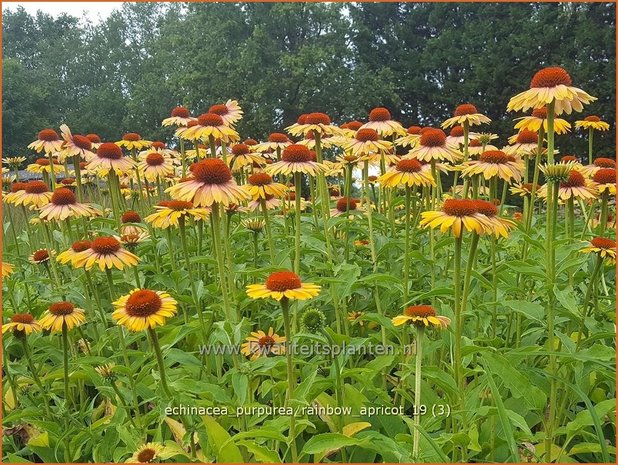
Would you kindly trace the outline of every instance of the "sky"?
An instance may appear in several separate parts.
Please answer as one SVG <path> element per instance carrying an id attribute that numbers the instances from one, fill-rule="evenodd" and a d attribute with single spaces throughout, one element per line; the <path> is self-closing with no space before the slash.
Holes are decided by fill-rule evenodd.
<path id="1" fill-rule="evenodd" d="M 81 17 L 84 11 L 88 20 L 95 23 L 108 17 L 114 9 L 120 8 L 123 2 L 18 2 L 2 1 L 2 8 L 14 11 L 20 6 L 23 6 L 26 11 L 31 14 L 36 14 L 38 9 L 55 17 L 62 13 L 68 13 L 74 16 Z"/>

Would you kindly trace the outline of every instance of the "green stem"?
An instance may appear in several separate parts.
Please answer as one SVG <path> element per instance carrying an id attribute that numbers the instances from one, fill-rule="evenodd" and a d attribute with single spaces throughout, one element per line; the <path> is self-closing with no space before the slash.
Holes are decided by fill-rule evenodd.
<path id="1" fill-rule="evenodd" d="M 461 346 L 463 327 L 463 321 L 461 295 L 461 253 L 463 236 L 455 237 L 454 256 L 454 274 L 453 276 L 455 309 L 454 310 L 455 316 L 454 367 L 455 378 L 458 388 L 460 397 L 459 401 L 462 412 L 462 416 L 465 416 L 464 380 L 463 373 L 463 363 L 461 351 Z"/>
<path id="2" fill-rule="evenodd" d="M 24 335 L 18 336 L 22 343 L 28 366 L 36 385 L 40 390 L 44 400 L 44 404 L 47 415 L 51 420 L 51 412 L 49 406 L 49 402 L 46 390 L 41 381 L 39 377 L 33 361 L 29 346 L 27 342 L 27 338 L 24 333 Z M 12 386 L 13 394 L 16 400 L 17 393 L 16 386 Z"/>
<path id="3" fill-rule="evenodd" d="M 206 326 L 196 285 L 196 280 L 193 274 L 193 268 L 191 264 L 188 248 L 186 227 L 185 222 L 185 217 L 181 216 L 179 219 L 179 227 L 182 247 L 190 283 L 193 300 L 199 319 L 203 338 L 203 342 L 205 345 L 207 341 Z"/>
<path id="4" fill-rule="evenodd" d="M 75 170 L 76 187 L 78 200 L 81 204 L 83 201 L 83 197 L 81 177 L 80 156 L 76 154 L 73 158 L 74 172 Z"/>
<path id="5" fill-rule="evenodd" d="M 463 159 L 462 163 L 467 162 L 469 157 L 469 123 L 467 120 L 462 123 L 463 129 L 463 135 L 464 139 L 463 150 Z M 455 199 L 456 197 L 456 188 L 458 184 L 459 171 L 456 171 L 454 177 L 452 192 Z M 464 189 L 464 196 L 467 196 L 467 188 L 468 186 L 466 182 L 466 186 Z"/>
<path id="6" fill-rule="evenodd" d="M 138 427 L 133 419 L 132 415 L 123 397 L 116 384 L 115 385 L 115 381 L 111 380 L 110 383 L 112 388 L 116 394 L 128 417 L 131 423 L 134 428 L 138 429 Z"/>
<path id="7" fill-rule="evenodd" d="M 285 297 L 283 297 L 280 302 L 282 310 L 284 322 L 284 327 L 287 340 L 286 351 L 288 391 L 285 400 L 284 405 L 287 409 L 293 397 L 296 384 L 296 380 L 294 372 L 294 366 L 292 350 L 292 330 L 289 307 L 289 300 Z M 292 454 L 292 462 L 297 463 L 297 451 L 295 439 L 295 419 L 294 412 L 290 415 L 289 436 L 290 446 Z"/>
<path id="8" fill-rule="evenodd" d="M 405 187 L 405 234 L 404 257 L 404 271 L 403 294 L 403 306 L 407 305 L 408 301 L 409 283 L 410 261 L 410 214 L 411 192 L 411 187 L 407 185 Z"/>
<path id="9" fill-rule="evenodd" d="M 165 370 L 164 362 L 158 338 L 156 332 L 154 328 L 149 327 L 148 332 L 150 336 L 153 348 L 155 352 L 159 370 L 162 388 L 168 399 L 172 399 L 171 391 L 168 386 L 167 381 Z"/>
<path id="10" fill-rule="evenodd" d="M 546 427 L 545 452 L 546 450 L 545 460 L 551 464 L 551 448 L 553 444 L 553 429 L 556 412 L 556 382 L 554 377 L 557 373 L 556 358 L 554 354 L 554 320 L 556 300 L 554 289 L 556 279 L 555 272 L 555 254 L 554 245 L 557 202 L 558 202 L 558 190 L 557 185 L 553 182 L 548 182 L 548 193 L 546 239 L 547 261 L 547 293 L 548 297 L 547 316 L 548 331 L 547 344 L 547 348 L 550 352 L 549 359 L 549 372 L 552 377 L 550 383 L 549 408 Z"/>
<path id="11" fill-rule="evenodd" d="M 211 219 L 211 223 L 213 235 L 213 248 L 215 253 L 222 295 L 223 299 L 224 311 L 228 320 L 234 325 L 238 320 L 237 314 L 232 309 L 229 302 L 228 289 L 223 253 L 220 235 L 220 205 L 215 202 L 212 206 Z"/>
<path id="12" fill-rule="evenodd" d="M 598 230 L 599 230 L 600 235 L 604 235 L 607 228 L 608 209 L 608 205 L 609 195 L 607 189 L 601 193 L 601 212 Z"/>
<path id="13" fill-rule="evenodd" d="M 65 398 L 68 405 L 72 403 L 69 387 L 69 358 L 68 354 L 69 350 L 68 335 L 68 328 L 66 322 L 63 322 L 62 329 L 63 358 L 64 372 L 64 384 Z"/>
<path id="14" fill-rule="evenodd" d="M 301 234 L 301 198 L 300 194 L 301 190 L 301 173 L 299 172 L 294 173 L 295 185 L 296 192 L 295 199 L 296 214 L 295 217 L 295 244 L 294 267 L 294 272 L 298 275 L 300 272 L 300 252 L 301 244 L 300 240 Z M 323 218 L 323 221 L 326 222 L 328 218 Z"/>
<path id="15" fill-rule="evenodd" d="M 590 281 L 587 288 L 583 303 L 582 312 L 582 317 L 576 343 L 576 350 L 579 350 L 583 332 L 585 331 L 585 321 L 589 314 L 588 310 L 590 305 L 590 301 L 596 284 L 597 278 L 602 268 L 603 260 L 602 256 L 598 256 L 596 260 L 595 266 L 592 273 L 590 277 Z"/>
<path id="16" fill-rule="evenodd" d="M 263 199 L 259 202 L 261 202 L 261 207 L 265 223 L 266 233 L 268 241 L 271 264 L 273 267 L 275 264 L 275 247 L 273 239 L 269 215 L 265 200 Z"/>
<path id="17" fill-rule="evenodd" d="M 591 126 L 589 129 L 588 151 L 588 163 L 590 166 L 593 162 L 593 138 L 594 130 Z"/>
<path id="18" fill-rule="evenodd" d="M 414 420 L 415 428 L 413 442 L 413 452 L 412 456 L 415 461 L 419 461 L 420 431 L 420 416 L 421 394 L 422 359 L 423 353 L 422 351 L 423 345 L 424 328 L 421 326 L 417 326 L 416 357 L 415 370 L 415 374 L 414 413 Z"/>

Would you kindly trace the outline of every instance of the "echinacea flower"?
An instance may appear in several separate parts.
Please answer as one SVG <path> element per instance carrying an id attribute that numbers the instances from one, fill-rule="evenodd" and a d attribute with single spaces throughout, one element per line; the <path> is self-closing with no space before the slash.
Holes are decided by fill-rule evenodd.
<path id="1" fill-rule="evenodd" d="M 22 163 L 26 161 L 27 158 L 22 156 L 18 156 L 14 157 L 3 157 L 2 159 L 2 163 L 7 164 L 11 169 L 15 169 L 19 167 Z"/>
<path id="2" fill-rule="evenodd" d="M 248 285 L 246 292 L 249 297 L 254 299 L 265 298 L 272 298 L 278 301 L 284 298 L 289 299 L 305 300 L 313 298 L 319 294 L 321 286 L 310 283 L 303 283 L 298 275 L 289 271 L 279 271 L 271 274 L 266 280 L 264 284 L 256 284 Z"/>
<path id="3" fill-rule="evenodd" d="M 440 228 L 441 232 L 444 233 L 450 230 L 456 238 L 460 237 L 463 231 L 473 232 L 481 235 L 485 230 L 485 226 L 486 218 L 478 213 L 478 209 L 476 204 L 473 200 L 459 199 L 448 199 L 444 201 L 441 211 L 428 211 L 420 213 L 422 218 L 419 224 L 421 227 Z"/>
<path id="4" fill-rule="evenodd" d="M 139 447 L 131 457 L 127 461 L 127 463 L 151 463 L 156 461 L 165 448 L 162 444 L 154 442 L 149 442 Z"/>
<path id="5" fill-rule="evenodd" d="M 344 150 L 356 156 L 363 156 L 368 155 L 371 153 L 379 153 L 389 150 L 392 146 L 391 142 L 380 139 L 380 135 L 374 128 L 365 127 L 358 130 L 355 134 L 353 138 L 349 139 L 343 143 Z"/>
<path id="6" fill-rule="evenodd" d="M 134 289 L 128 294 L 121 297 L 113 303 L 115 310 L 112 315 L 117 324 L 121 325 L 134 332 L 143 331 L 160 325 L 164 325 L 167 319 L 175 315 L 177 311 L 177 301 L 171 297 L 168 293 L 161 291 L 155 291 L 148 289 Z"/>
<path id="7" fill-rule="evenodd" d="M 1 265 L 2 274 L 2 278 L 5 278 L 13 274 L 14 270 L 14 265 L 10 263 L 6 262 L 2 262 Z"/>
<path id="8" fill-rule="evenodd" d="M 297 136 L 303 136 L 310 132 L 315 132 L 321 135 L 340 135 L 341 131 L 337 126 L 333 125 L 329 116 L 320 112 L 315 112 L 300 116 L 297 123 L 286 128 L 286 131 L 292 135 Z"/>
<path id="9" fill-rule="evenodd" d="M 71 262 L 72 265 L 74 265 L 74 261 L 76 257 L 79 253 L 84 251 L 90 248 L 91 242 L 87 240 L 80 240 L 73 243 L 70 248 L 64 251 L 57 255 L 56 259 L 59 263 L 64 264 Z"/>
<path id="10" fill-rule="evenodd" d="M 213 113 L 204 113 L 198 117 L 195 125 L 190 124 L 186 127 L 182 127 L 176 130 L 176 136 L 185 139 L 193 140 L 202 139 L 208 139 L 211 137 L 215 139 L 220 139 L 226 142 L 234 142 L 239 140 L 239 134 L 232 128 L 225 124 L 224 120 L 220 115 Z"/>
<path id="11" fill-rule="evenodd" d="M 28 335 L 32 333 L 40 332 L 42 330 L 42 326 L 35 319 L 30 313 L 18 313 L 13 315 L 8 323 L 2 325 L 2 332 L 3 334 L 8 331 L 18 335 Z"/>
<path id="12" fill-rule="evenodd" d="M 230 168 L 235 172 L 242 170 L 246 166 L 253 166 L 256 164 L 260 166 L 264 165 L 265 163 L 264 159 L 258 154 L 251 151 L 249 146 L 245 144 L 240 143 L 232 146 L 231 149 L 231 158 L 229 162 Z"/>
<path id="13" fill-rule="evenodd" d="M 280 207 L 282 202 L 277 198 L 272 195 L 267 194 L 265 198 L 261 199 L 255 199 L 248 202 L 246 207 L 240 207 L 240 211 L 247 212 L 252 212 L 264 208 L 267 210 L 272 210 L 276 209 Z"/>
<path id="14" fill-rule="evenodd" d="M 112 170 L 119 175 L 129 172 L 134 168 L 135 162 L 129 157 L 123 156 L 122 150 L 119 145 L 109 142 L 105 143 L 102 143 L 97 150 L 95 155 L 90 161 L 86 167 L 89 170 L 97 173 L 98 175 L 103 176 L 107 175 Z"/>
<path id="15" fill-rule="evenodd" d="M 191 117 L 188 109 L 182 106 L 178 106 L 173 109 L 171 113 L 170 117 L 166 118 L 162 121 L 162 126 L 181 126 L 186 127 L 190 122 L 195 120 L 195 118 Z"/>
<path id="16" fill-rule="evenodd" d="M 152 141 L 142 139 L 138 133 L 127 133 L 123 135 L 122 140 L 116 142 L 117 146 L 126 148 L 128 150 L 142 150 L 147 148 L 152 145 Z"/>
<path id="17" fill-rule="evenodd" d="M 555 114 L 560 115 L 565 111 L 568 115 L 574 110 L 580 113 L 583 109 L 583 104 L 588 104 L 598 99 L 592 96 L 580 89 L 572 86 L 572 80 L 568 73 L 561 67 L 547 67 L 537 72 L 533 77 L 530 83 L 530 89 L 519 94 L 511 98 L 507 106 L 508 111 L 526 111 L 531 108 L 534 109 L 544 107 L 549 104 L 554 103 Z"/>
<path id="18" fill-rule="evenodd" d="M 252 333 L 241 346 L 241 353 L 252 360 L 255 360 L 261 356 L 276 355 L 280 355 L 285 354 L 285 346 L 286 338 L 275 333 L 271 326 L 266 334 L 262 329 Z"/>
<path id="19" fill-rule="evenodd" d="M 403 137 L 407 132 L 400 123 L 392 119 L 391 114 L 388 109 L 382 107 L 378 107 L 371 110 L 368 117 L 368 122 L 363 125 L 360 129 L 374 129 L 381 137 L 387 137 L 395 134 Z"/>
<path id="20" fill-rule="evenodd" d="M 175 200 L 170 201 L 162 201 L 154 207 L 156 212 L 144 218 L 146 222 L 151 224 L 156 228 L 165 229 L 171 226 L 178 227 L 180 218 L 183 217 L 193 218 L 197 220 L 205 221 L 208 217 L 210 213 L 210 209 L 203 207 L 195 207 L 191 202 Z"/>
<path id="21" fill-rule="evenodd" d="M 90 140 L 93 149 L 96 150 L 101 145 L 102 141 L 100 137 L 96 134 L 92 133 L 88 134 L 86 134 L 86 138 Z"/>
<path id="22" fill-rule="evenodd" d="M 329 148 L 340 143 L 342 139 L 347 139 L 339 135 L 326 135 L 320 138 L 320 143 L 322 148 Z M 309 132 L 305 134 L 304 138 L 297 142 L 299 145 L 304 145 L 311 150 L 315 149 L 317 145 L 317 141 L 313 132 Z"/>
<path id="23" fill-rule="evenodd" d="M 525 129 L 537 133 L 538 133 L 542 126 L 546 134 L 548 130 L 547 113 L 547 107 L 533 109 L 531 116 L 516 118 L 515 121 L 519 121 L 515 125 L 515 129 L 521 131 Z M 563 119 L 555 117 L 554 120 L 554 132 L 559 135 L 561 134 L 565 134 L 570 131 L 571 127 L 570 123 Z"/>
<path id="24" fill-rule="evenodd" d="M 146 156 L 142 157 L 140 162 L 138 164 L 138 168 L 140 171 L 148 181 L 153 182 L 159 179 L 163 179 L 174 173 L 174 166 L 171 158 L 165 156 L 159 152 L 149 152 Z"/>
<path id="25" fill-rule="evenodd" d="M 66 301 L 59 301 L 51 304 L 40 320 L 39 322 L 43 329 L 49 330 L 53 333 L 62 331 L 64 324 L 70 330 L 75 327 L 79 326 L 85 322 L 85 314 L 83 309 L 77 308 L 70 302 Z"/>
<path id="26" fill-rule="evenodd" d="M 51 173 L 53 166 L 55 171 L 57 170 L 54 168 L 60 168 L 61 164 L 54 155 L 51 162 L 48 158 L 40 158 L 36 159 L 34 163 L 27 165 L 26 172 L 39 174 L 46 173 Z"/>
<path id="27" fill-rule="evenodd" d="M 208 113 L 213 113 L 221 116 L 225 124 L 229 126 L 233 126 L 242 118 L 243 112 L 237 101 L 235 100 L 228 99 L 225 104 L 219 104 L 213 105 L 209 108 Z"/>
<path id="28" fill-rule="evenodd" d="M 258 233 L 262 231 L 265 227 L 265 221 L 259 218 L 249 218 L 242 220 L 241 223 L 245 228 L 255 233 Z"/>
<path id="29" fill-rule="evenodd" d="M 578 171 L 574 169 L 570 169 L 566 178 L 559 183 L 558 194 L 559 199 L 565 201 L 571 198 L 578 199 L 593 199 L 597 197 L 598 191 L 595 184 L 589 180 L 588 180 Z M 547 185 L 543 185 L 539 191 L 539 196 L 543 198 L 547 198 Z"/>
<path id="30" fill-rule="evenodd" d="M 71 157 L 78 156 L 85 160 L 89 160 L 94 156 L 92 142 L 87 137 L 82 135 L 72 134 L 69 128 L 66 124 L 60 126 L 62 137 L 64 140 L 64 144 L 62 149 L 59 153 L 60 162 L 62 161 L 67 157 Z"/>
<path id="31" fill-rule="evenodd" d="M 417 159 L 401 159 L 394 167 L 390 169 L 377 180 L 383 187 L 409 186 L 435 186 L 435 180 L 429 170 L 423 170 L 423 166 Z"/>
<path id="32" fill-rule="evenodd" d="M 21 204 L 31 209 L 40 208 L 49 203 L 53 194 L 49 191 L 46 182 L 36 180 L 34 181 L 30 181 L 26 183 L 21 194 L 15 196 L 14 201 L 15 204 Z"/>
<path id="33" fill-rule="evenodd" d="M 503 149 L 504 152 L 510 155 L 529 155 L 538 148 L 538 133 L 523 128 L 518 134 L 511 136 L 508 140 L 510 145 Z"/>
<path id="34" fill-rule="evenodd" d="M 468 154 L 471 156 L 477 156 L 485 151 L 494 150 L 498 150 L 498 148 L 491 144 L 484 144 L 478 139 L 471 139 L 469 143 L 468 150 Z"/>
<path id="35" fill-rule="evenodd" d="M 522 197 L 531 196 L 532 192 L 533 184 L 531 183 L 526 183 L 522 184 L 518 184 L 510 187 L 510 192 L 514 195 Z M 541 187 L 538 183 L 536 186 L 536 191 L 538 191 Z"/>
<path id="36" fill-rule="evenodd" d="M 139 259 L 136 255 L 124 249 L 119 241 L 113 237 L 98 237 L 92 241 L 89 248 L 77 254 L 73 259 L 73 266 L 77 268 L 85 267 L 86 270 L 90 270 L 96 263 L 101 270 L 116 268 L 122 270 L 126 267 L 134 266 L 138 264 Z"/>
<path id="37" fill-rule="evenodd" d="M 341 197 L 337 202 L 335 208 L 330 210 L 330 216 L 334 217 L 351 212 L 357 210 L 359 199 Z"/>
<path id="38" fill-rule="evenodd" d="M 314 161 L 310 151 L 307 147 L 299 144 L 292 144 L 284 149 L 281 160 L 270 165 L 265 168 L 266 172 L 272 175 L 281 174 L 288 175 L 294 173 L 304 173 L 310 176 L 315 176 L 326 168 L 323 165 Z"/>
<path id="39" fill-rule="evenodd" d="M 501 151 L 495 150 L 483 152 L 478 160 L 471 160 L 465 163 L 462 172 L 462 176 L 467 176 L 482 175 L 484 179 L 488 180 L 496 176 L 507 182 L 511 180 L 520 181 L 523 169 L 522 163 L 517 161 L 512 157 Z"/>
<path id="40" fill-rule="evenodd" d="M 602 121 L 599 117 L 594 115 L 591 115 L 586 117 L 582 120 L 575 121 L 575 128 L 591 129 L 601 131 L 605 131 L 609 130 L 610 125 L 606 122 Z"/>
<path id="41" fill-rule="evenodd" d="M 452 127 L 446 139 L 447 144 L 455 146 L 464 144 L 464 130 L 462 125 L 458 125 Z M 468 132 L 468 140 L 474 139 L 479 137 L 479 134 L 474 132 Z"/>
<path id="42" fill-rule="evenodd" d="M 596 237 L 591 239 L 588 246 L 580 250 L 580 252 L 585 253 L 594 253 L 603 259 L 607 260 L 610 263 L 616 263 L 616 242 L 611 239 L 603 237 Z"/>
<path id="43" fill-rule="evenodd" d="M 410 151 L 406 157 L 414 158 L 423 161 L 429 162 L 433 160 L 438 161 L 448 161 L 452 163 L 460 160 L 463 156 L 456 148 L 446 143 L 446 135 L 442 130 L 431 128 L 422 133 L 418 144 Z"/>
<path id="44" fill-rule="evenodd" d="M 50 259 L 50 252 L 46 249 L 38 249 L 31 254 L 28 259 L 30 263 L 35 264 L 46 264 Z"/>
<path id="45" fill-rule="evenodd" d="M 391 320 L 394 326 L 400 326 L 407 323 L 424 328 L 431 326 L 440 329 L 444 329 L 452 322 L 448 317 L 437 315 L 435 308 L 430 305 L 417 305 L 407 307 L 402 314 L 395 317 Z"/>
<path id="46" fill-rule="evenodd" d="M 248 183 L 244 187 L 254 200 L 265 199 L 270 195 L 281 199 L 285 194 L 287 190 L 286 186 L 282 184 L 274 182 L 271 176 L 264 172 L 261 172 L 250 175 L 248 179 Z"/>
<path id="47" fill-rule="evenodd" d="M 68 188 L 62 187 L 55 190 L 52 195 L 49 203 L 40 208 L 40 213 L 39 218 L 46 221 L 57 220 L 62 221 L 68 218 L 72 218 L 91 217 L 101 215 L 101 212 L 94 207 L 88 204 L 78 202 L 74 193 Z"/>
<path id="48" fill-rule="evenodd" d="M 616 168 L 601 168 L 593 174 L 592 180 L 597 184 L 597 188 L 600 193 L 607 192 L 612 195 L 616 194 Z"/>
<path id="49" fill-rule="evenodd" d="M 223 160 L 215 158 L 203 159 L 191 166 L 192 177 L 166 189 L 173 199 L 188 202 L 192 202 L 195 206 L 204 207 L 208 207 L 216 203 L 226 206 L 235 203 L 240 203 L 249 196 L 244 189 L 237 185 L 233 178 L 230 170 Z"/>
<path id="50" fill-rule="evenodd" d="M 256 144 L 251 147 L 253 151 L 261 153 L 278 149 L 282 150 L 293 143 L 286 134 L 280 133 L 275 132 L 270 134 L 266 142 Z"/>
<path id="51" fill-rule="evenodd" d="M 59 137 L 56 131 L 48 128 L 49 129 L 44 129 L 39 132 L 36 140 L 28 145 L 28 148 L 34 150 L 38 153 L 43 151 L 46 153 L 54 153 L 60 151 L 64 142 L 59 138 Z"/>
<path id="52" fill-rule="evenodd" d="M 21 204 L 21 198 L 24 192 L 25 187 L 27 183 L 25 182 L 13 182 L 10 187 L 10 192 L 6 193 L 3 192 L 3 196 L 2 200 L 8 204 L 19 205 Z"/>
<path id="53" fill-rule="evenodd" d="M 130 251 L 132 251 L 141 243 L 149 239 L 151 235 L 146 231 L 141 231 L 137 233 L 126 233 L 119 236 L 114 236 L 114 238 L 121 242 L 122 245 Z"/>
<path id="54" fill-rule="evenodd" d="M 599 170 L 603 168 L 616 168 L 616 164 L 615 160 L 608 158 L 600 157 L 595 159 L 591 164 L 583 167 L 580 171 L 586 176 L 591 177 Z"/>
<path id="55" fill-rule="evenodd" d="M 479 214 L 485 216 L 485 220 L 483 225 L 487 234 L 492 234 L 497 238 L 502 237 L 507 238 L 509 234 L 509 231 L 515 227 L 515 223 L 509 219 L 503 218 L 498 216 L 498 209 L 494 203 L 483 200 L 474 200 L 475 205 Z"/>
<path id="56" fill-rule="evenodd" d="M 465 103 L 457 106 L 454 112 L 454 116 L 444 121 L 441 126 L 445 128 L 466 123 L 471 126 L 490 123 L 491 119 L 484 115 L 478 112 L 477 108 L 473 104 Z"/>
<path id="57" fill-rule="evenodd" d="M 106 363 L 108 364 L 99 365 L 94 368 L 96 373 L 100 375 L 103 379 L 107 381 L 111 381 L 116 378 L 116 374 L 114 370 L 116 364 L 112 363 Z"/>
<path id="58" fill-rule="evenodd" d="M 405 135 L 395 140 L 396 146 L 407 147 L 415 147 L 419 140 L 420 140 L 421 134 L 420 135 L 421 127 L 419 126 L 409 126 Z"/>

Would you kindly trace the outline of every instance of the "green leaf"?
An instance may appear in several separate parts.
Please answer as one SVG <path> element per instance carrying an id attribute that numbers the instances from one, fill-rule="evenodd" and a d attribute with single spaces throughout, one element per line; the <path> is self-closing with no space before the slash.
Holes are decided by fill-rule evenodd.
<path id="1" fill-rule="evenodd" d="M 248 378 L 246 374 L 240 373 L 234 373 L 232 376 L 232 384 L 233 388 L 238 397 L 238 405 L 244 405 L 247 397 L 248 385 Z"/>
<path id="2" fill-rule="evenodd" d="M 229 463 L 243 463 L 243 458 L 237 445 L 229 440 L 230 436 L 221 425 L 219 425 L 211 416 L 203 416 L 202 419 L 206 428 L 208 438 L 208 442 L 215 455 L 218 462 Z"/>
<path id="3" fill-rule="evenodd" d="M 535 320 L 543 322 L 545 315 L 545 311 L 544 307 L 538 304 L 530 302 L 520 301 L 508 300 L 503 302 L 504 305 L 525 316 Z"/>
<path id="4" fill-rule="evenodd" d="M 520 460 L 517 446 L 509 418 L 505 408 L 499 391 L 494 382 L 491 370 L 486 366 L 486 370 L 487 374 L 486 378 L 491 390 L 493 399 L 494 399 L 498 413 L 499 418 L 511 453 L 511 460 L 514 462 L 519 462 Z"/>
<path id="5" fill-rule="evenodd" d="M 256 460 L 261 463 L 281 463 L 281 459 L 276 451 L 269 449 L 265 447 L 249 441 L 240 441 L 239 444 L 245 447 L 249 452 L 253 454 Z"/>
<path id="6" fill-rule="evenodd" d="M 307 455 L 321 454 L 332 449 L 339 449 L 343 447 L 357 445 L 359 444 L 359 440 L 355 438 L 351 438 L 338 433 L 322 433 L 324 434 L 319 434 L 312 437 L 305 443 L 301 453 Z"/>
<path id="7" fill-rule="evenodd" d="M 7 455 L 7 459 L 6 463 L 34 463 L 24 458 L 12 453 L 8 453 Z"/>
<path id="8" fill-rule="evenodd" d="M 486 368 L 490 368 L 503 382 L 505 386 L 510 390 L 514 397 L 521 399 L 529 408 L 539 410 L 543 409 L 546 404 L 547 399 L 542 390 L 537 387 L 530 384 L 530 380 L 513 367 L 513 363 L 509 362 L 506 358 L 498 354 L 492 353 L 484 352 L 482 357 Z"/>

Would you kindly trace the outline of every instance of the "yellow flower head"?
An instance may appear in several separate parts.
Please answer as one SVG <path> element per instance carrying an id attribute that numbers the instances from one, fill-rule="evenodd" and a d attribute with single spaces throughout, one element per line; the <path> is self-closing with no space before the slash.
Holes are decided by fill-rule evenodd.
<path id="1" fill-rule="evenodd" d="M 403 315 L 395 316 L 392 320 L 394 326 L 399 326 L 407 323 L 412 324 L 420 328 L 423 328 L 431 326 L 440 329 L 444 329 L 449 325 L 451 321 L 448 317 L 442 316 L 438 316 L 434 307 L 427 305 L 418 305 L 414 306 L 411 306 L 405 309 Z"/>
<path id="2" fill-rule="evenodd" d="M 252 332 L 250 336 L 245 339 L 246 342 L 241 345 L 241 353 L 252 360 L 259 358 L 260 356 L 277 355 L 285 354 L 285 346 L 286 338 L 278 335 L 275 333 L 272 327 L 270 327 L 267 334 L 260 330 L 256 332 Z"/>
<path id="3" fill-rule="evenodd" d="M 616 242 L 611 239 L 603 237 L 594 237 L 588 244 L 588 246 L 581 249 L 581 253 L 594 253 L 603 259 L 612 264 L 616 264 Z"/>
<path id="4" fill-rule="evenodd" d="M 24 335 L 28 335 L 34 332 L 40 332 L 42 329 L 40 323 L 36 321 L 32 315 L 28 313 L 19 313 L 11 316 L 9 323 L 3 324 L 2 327 L 2 333 L 9 331 L 19 336 Z"/>
<path id="5" fill-rule="evenodd" d="M 598 116 L 594 115 L 586 116 L 583 120 L 579 120 L 575 122 L 575 127 L 577 128 L 590 129 L 602 131 L 608 131 L 610 126 L 607 122 L 602 121 Z"/>
<path id="6" fill-rule="evenodd" d="M 62 331 L 64 324 L 67 328 L 69 330 L 84 323 L 85 321 L 85 317 L 84 310 L 76 307 L 71 303 L 67 301 L 62 301 L 51 304 L 49 308 L 40 320 L 40 324 L 43 329 L 49 330 L 53 333 Z"/>
<path id="7" fill-rule="evenodd" d="M 591 96 L 581 89 L 572 86 L 572 81 L 570 76 L 563 68 L 557 67 L 547 67 L 537 72 L 533 77 L 530 84 L 530 89 L 515 96 L 510 100 L 507 107 L 508 111 L 526 111 L 531 108 L 533 109 L 544 107 L 553 102 L 554 106 L 555 114 L 559 115 L 565 112 L 569 114 L 574 110 L 580 113 L 583 109 L 583 104 L 588 104 L 598 99 Z"/>
<path id="8" fill-rule="evenodd" d="M 302 283 L 300 277 L 294 273 L 289 271 L 281 271 L 273 273 L 269 276 L 264 284 L 255 284 L 247 286 L 247 295 L 253 299 L 264 298 L 272 298 L 278 301 L 284 298 L 290 299 L 305 300 L 310 299 L 318 295 L 320 291 L 320 286 L 310 283 Z"/>
<path id="9" fill-rule="evenodd" d="M 442 128 L 446 128 L 457 125 L 460 125 L 466 122 L 471 126 L 490 123 L 491 119 L 484 115 L 478 112 L 477 108 L 473 104 L 468 103 L 457 106 L 453 116 L 442 123 Z"/>
<path id="10" fill-rule="evenodd" d="M 164 325 L 167 318 L 174 316 L 177 311 L 177 302 L 168 293 L 161 291 L 154 291 L 147 289 L 135 289 L 128 294 L 121 297 L 113 303 L 115 310 L 111 317 L 120 325 L 125 326 L 128 330 L 136 332 L 156 327 L 158 325 Z"/>

